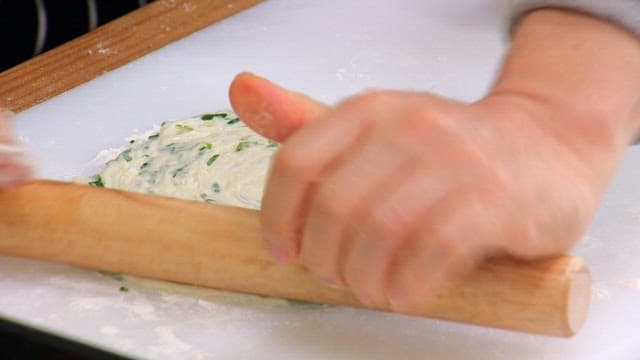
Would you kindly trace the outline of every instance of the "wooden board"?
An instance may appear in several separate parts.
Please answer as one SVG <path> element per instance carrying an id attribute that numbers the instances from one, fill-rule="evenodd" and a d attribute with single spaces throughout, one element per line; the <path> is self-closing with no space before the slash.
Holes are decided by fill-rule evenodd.
<path id="1" fill-rule="evenodd" d="M 19 112 L 93 79 L 170 43 L 256 4 L 262 0 L 159 0 L 106 24 L 87 34 L 38 56 L 26 62 L 0 73 L 0 106 L 8 109 L 13 112 Z"/>

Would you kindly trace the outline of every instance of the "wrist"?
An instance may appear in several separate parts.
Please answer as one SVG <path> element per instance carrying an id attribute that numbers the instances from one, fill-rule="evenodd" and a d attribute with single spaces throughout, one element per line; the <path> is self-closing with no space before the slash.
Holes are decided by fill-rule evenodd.
<path id="1" fill-rule="evenodd" d="M 510 98 L 525 108 L 545 109 L 556 116 L 535 119 L 561 136 L 570 137 L 585 142 L 585 146 L 623 148 L 635 138 L 640 128 L 640 75 L 640 43 L 635 36 L 607 21 L 572 11 L 552 9 L 534 11 L 522 20 L 514 31 L 512 46 L 505 60 L 501 74 L 488 97 Z"/>

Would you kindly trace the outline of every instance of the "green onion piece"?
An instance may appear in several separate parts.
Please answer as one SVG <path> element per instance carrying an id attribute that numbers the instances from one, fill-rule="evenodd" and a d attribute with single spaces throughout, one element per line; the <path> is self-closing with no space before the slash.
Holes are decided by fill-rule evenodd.
<path id="1" fill-rule="evenodd" d="M 213 183 L 212 188 L 213 192 L 215 193 L 219 193 L 220 191 L 220 185 L 217 183 Z"/>
<path id="2" fill-rule="evenodd" d="M 268 143 L 267 147 L 270 148 L 278 147 L 279 145 L 280 144 L 272 140 L 269 140 Z"/>
<path id="3" fill-rule="evenodd" d="M 150 140 L 152 140 L 157 138 L 161 135 L 159 134 L 155 134 L 151 135 L 147 138 Z"/>
<path id="4" fill-rule="evenodd" d="M 243 149 L 249 145 L 249 142 L 247 141 L 242 141 L 238 143 L 235 149 L 235 152 L 239 152 L 243 150 Z"/>
<path id="5" fill-rule="evenodd" d="M 260 144 L 259 143 L 254 141 L 242 140 L 237 145 L 235 149 L 236 152 L 239 152 L 246 148 Z"/>
<path id="6" fill-rule="evenodd" d="M 181 124 L 177 124 L 176 127 L 177 128 L 184 131 L 193 131 L 194 129 L 190 126 Z"/>
<path id="7" fill-rule="evenodd" d="M 323 304 L 302 300 L 294 299 L 286 299 L 288 305 L 293 307 L 306 308 L 316 308 L 324 306 Z"/>
<path id="8" fill-rule="evenodd" d="M 139 169 L 141 170 L 149 166 L 150 164 L 150 162 L 146 162 L 142 164 Z"/>
<path id="9" fill-rule="evenodd" d="M 239 118 L 235 118 L 230 120 L 226 123 L 230 125 L 231 125 L 236 123 L 240 121 L 240 119 Z"/>
<path id="10" fill-rule="evenodd" d="M 125 151 L 124 151 L 121 155 L 123 159 L 127 162 L 130 162 L 132 159 L 131 155 L 129 150 Z"/>
<path id="11" fill-rule="evenodd" d="M 134 139 L 132 139 L 128 142 L 131 144 L 135 143 L 137 141 Z"/>
<path id="12" fill-rule="evenodd" d="M 207 160 L 207 163 L 206 161 L 207 166 L 210 166 L 220 155 L 221 154 L 216 154 L 212 156 Z"/>
<path id="13" fill-rule="evenodd" d="M 179 168 L 174 171 L 172 175 L 173 178 L 175 178 L 184 171 L 184 170 L 186 166 Z"/>
<path id="14" fill-rule="evenodd" d="M 212 144 L 210 143 L 208 143 L 204 145 L 200 148 L 199 147 L 199 151 L 203 151 L 207 149 L 209 150 L 212 149 Z"/>
<path id="15" fill-rule="evenodd" d="M 124 292 L 129 292 L 129 288 L 125 286 L 121 286 L 119 289 L 119 291 Z"/>
<path id="16" fill-rule="evenodd" d="M 96 175 L 92 177 L 92 180 L 88 183 L 90 186 L 101 187 L 105 187 L 103 180 L 100 175 Z"/>
<path id="17" fill-rule="evenodd" d="M 207 121 L 215 118 L 218 117 L 226 118 L 227 117 L 227 113 L 221 112 L 223 113 L 205 114 L 201 116 L 201 120 Z"/>
<path id="18" fill-rule="evenodd" d="M 119 281 L 124 281 L 124 276 L 120 273 L 111 272 L 105 271 L 97 271 L 101 274 L 105 276 L 111 277 L 113 279 Z"/>

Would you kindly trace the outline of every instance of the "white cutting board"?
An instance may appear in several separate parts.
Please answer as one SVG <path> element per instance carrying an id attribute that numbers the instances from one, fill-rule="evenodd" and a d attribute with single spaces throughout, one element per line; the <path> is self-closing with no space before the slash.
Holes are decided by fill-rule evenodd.
<path id="1" fill-rule="evenodd" d="M 123 281 L 92 271 L 12 258 L 0 258 L 0 314 L 107 349 L 142 358 L 179 359 L 240 358 L 379 359 L 640 359 L 640 186 L 640 148 L 630 149 L 585 239 L 574 253 L 584 257 L 592 269 L 595 284 L 592 311 L 584 329 L 573 339 L 556 339 L 425 319 L 337 307 L 309 309 L 291 307 L 280 301 L 126 277 Z M 371 87 L 426 90 L 469 101 L 480 98 L 490 84 L 504 48 L 502 3 L 488 0 L 464 1 L 314 1 L 270 0 L 16 116 L 16 132 L 40 162 L 40 176 L 67 180 L 78 174 L 87 174 L 97 169 L 92 160 L 100 150 L 125 145 L 125 137 L 165 120 L 228 108 L 227 87 L 234 74 L 247 69 L 329 102 Z M 118 291 L 121 285 L 129 287 L 129 293 Z M 98 56 L 110 56 L 103 48 Z"/>

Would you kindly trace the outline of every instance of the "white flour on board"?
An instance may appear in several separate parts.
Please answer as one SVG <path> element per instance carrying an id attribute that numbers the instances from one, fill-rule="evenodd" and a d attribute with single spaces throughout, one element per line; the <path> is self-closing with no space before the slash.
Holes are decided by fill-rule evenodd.
<path id="1" fill-rule="evenodd" d="M 596 300 L 604 301 L 605 300 L 609 300 L 611 297 L 608 289 L 603 285 L 594 283 L 593 285 L 592 283 L 592 297 Z"/>
<path id="2" fill-rule="evenodd" d="M 575 251 L 579 253 L 588 251 L 599 248 L 603 245 L 602 241 L 590 235 L 585 235 L 575 247 Z"/>
<path id="3" fill-rule="evenodd" d="M 628 211 L 631 216 L 634 220 L 636 220 L 640 222 L 640 207 L 636 207 L 632 208 Z"/>

